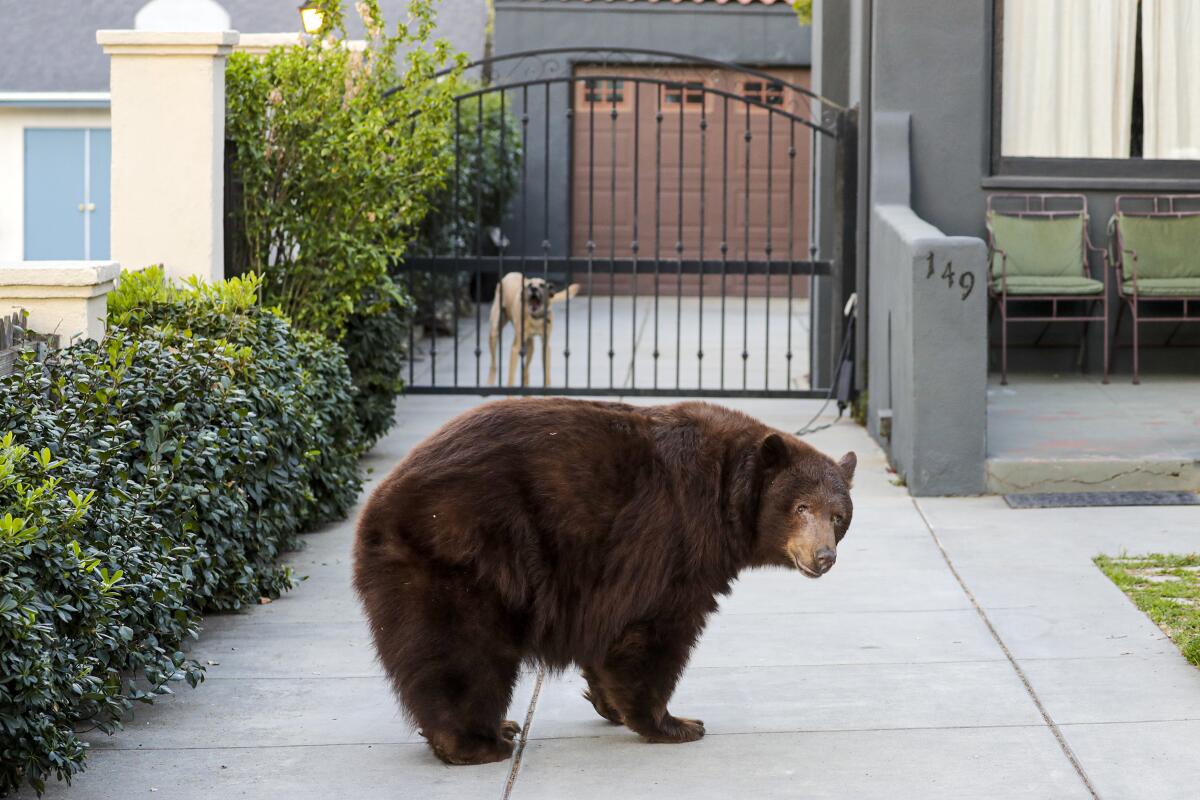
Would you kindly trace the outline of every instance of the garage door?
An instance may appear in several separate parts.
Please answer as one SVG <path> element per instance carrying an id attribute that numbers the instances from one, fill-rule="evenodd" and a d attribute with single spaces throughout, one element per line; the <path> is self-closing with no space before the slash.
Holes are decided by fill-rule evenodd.
<path id="1" fill-rule="evenodd" d="M 652 290 L 657 261 L 661 290 L 693 295 L 700 290 L 698 275 L 675 276 L 670 259 L 721 259 L 723 245 L 728 259 L 779 261 L 778 274 L 750 276 L 749 295 L 760 296 L 768 291 L 778 297 L 788 289 L 787 261 L 808 259 L 810 129 L 738 98 L 808 117 L 803 98 L 779 82 L 725 69 L 623 65 L 616 79 L 611 66 L 577 66 L 572 127 L 571 251 L 573 255 L 598 259 L 636 257 L 646 265 L 636 278 L 627 274 L 612 277 L 615 293 Z M 764 71 L 781 81 L 809 87 L 808 68 L 777 68 Z M 705 275 L 704 294 L 722 291 L 720 274 Z M 746 288 L 741 277 L 727 280 L 725 290 L 741 295 Z M 592 291 L 608 294 L 610 277 L 595 277 Z M 807 296 L 808 279 L 792 281 L 794 297 Z"/>

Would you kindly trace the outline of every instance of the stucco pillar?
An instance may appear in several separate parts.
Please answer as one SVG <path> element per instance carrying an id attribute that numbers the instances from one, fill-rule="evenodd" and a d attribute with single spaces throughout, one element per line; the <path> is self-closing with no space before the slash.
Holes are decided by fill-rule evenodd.
<path id="1" fill-rule="evenodd" d="M 65 346 L 79 338 L 100 339 L 104 335 L 107 298 L 120 271 L 119 264 L 111 261 L 27 261 L 23 262 L 0 262 L 0 316 L 23 310 L 28 313 L 28 326 L 31 331 L 41 334 L 57 334 L 61 345 Z"/>
<path id="2" fill-rule="evenodd" d="M 226 58 L 240 37 L 235 31 L 179 32 L 99 30 L 96 40 L 111 57 L 112 172 L 111 185 L 111 257 L 131 270 L 162 262 L 170 278 L 197 276 L 209 281 L 223 279 L 223 173 Z"/>

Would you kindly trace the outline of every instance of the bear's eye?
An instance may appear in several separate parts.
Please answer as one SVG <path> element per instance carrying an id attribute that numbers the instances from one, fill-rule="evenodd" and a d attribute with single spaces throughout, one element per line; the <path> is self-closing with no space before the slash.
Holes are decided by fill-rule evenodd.
<path id="1" fill-rule="evenodd" d="M 841 527 L 845 519 L 840 515 L 835 515 L 832 517 L 832 521 L 835 527 Z"/>
<path id="2" fill-rule="evenodd" d="M 795 509 L 795 513 L 799 515 L 808 512 L 809 508 L 807 504 L 798 504 Z"/>

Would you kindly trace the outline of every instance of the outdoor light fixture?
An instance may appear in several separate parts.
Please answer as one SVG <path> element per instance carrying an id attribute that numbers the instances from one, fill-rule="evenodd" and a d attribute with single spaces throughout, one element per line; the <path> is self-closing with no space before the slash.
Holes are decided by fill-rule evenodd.
<path id="1" fill-rule="evenodd" d="M 304 31 L 310 35 L 315 35 L 322 29 L 324 22 L 324 15 L 322 10 L 317 3 L 311 0 L 298 7 Z"/>

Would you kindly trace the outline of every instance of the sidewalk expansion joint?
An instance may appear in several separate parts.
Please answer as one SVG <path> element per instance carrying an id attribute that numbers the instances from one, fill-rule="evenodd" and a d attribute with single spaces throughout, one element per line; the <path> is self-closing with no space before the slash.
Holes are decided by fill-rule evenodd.
<path id="1" fill-rule="evenodd" d="M 1064 735 L 1040 699 L 1027 675 L 1002 638 L 985 611 L 958 571 L 943 544 L 916 499 L 910 498 L 914 506 L 951 573 L 971 603 L 978 615 L 1014 670 L 1040 714 L 1053 734 L 1065 756 L 1073 767 L 1084 786 L 1092 797 L 1099 800 L 1099 795 L 1079 760 L 1069 745 Z"/>

